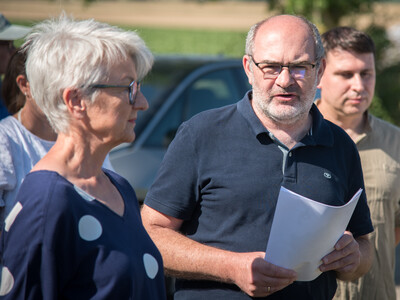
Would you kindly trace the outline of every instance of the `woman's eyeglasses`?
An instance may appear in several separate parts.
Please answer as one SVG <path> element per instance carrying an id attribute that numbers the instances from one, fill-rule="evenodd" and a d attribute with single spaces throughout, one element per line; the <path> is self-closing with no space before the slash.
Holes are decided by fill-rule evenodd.
<path id="1" fill-rule="evenodd" d="M 114 85 L 100 84 L 96 84 L 89 86 L 92 88 L 98 88 L 102 89 L 103 88 L 124 88 L 129 89 L 129 101 L 130 105 L 134 105 L 137 97 L 137 95 L 140 90 L 140 81 L 133 81 L 128 85 Z"/>

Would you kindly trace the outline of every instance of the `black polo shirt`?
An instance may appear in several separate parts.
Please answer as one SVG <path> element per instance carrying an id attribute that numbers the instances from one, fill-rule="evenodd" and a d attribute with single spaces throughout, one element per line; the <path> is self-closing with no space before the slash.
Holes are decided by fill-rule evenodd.
<path id="1" fill-rule="evenodd" d="M 145 204 L 167 215 L 184 220 L 181 231 L 190 238 L 204 244 L 237 252 L 265 251 L 273 218 L 280 187 L 282 186 L 304 196 L 326 204 L 339 206 L 349 201 L 359 188 L 364 188 L 363 179 L 359 156 L 355 145 L 346 133 L 339 127 L 325 120 L 314 105 L 310 111 L 313 120 L 311 132 L 291 149 L 286 151 L 274 140 L 255 114 L 251 106 L 248 94 L 236 104 L 200 113 L 182 125 L 166 154 L 156 179 L 146 197 Z M 209 281 L 194 281 L 178 280 L 176 299 L 250 299 L 235 286 Z M 272 295 L 267 299 L 331 299 L 336 289 L 336 278 L 334 272 L 327 272 L 310 282 L 296 282 L 283 290 Z M 347 228 L 357 237 L 373 231 L 364 191 Z"/>

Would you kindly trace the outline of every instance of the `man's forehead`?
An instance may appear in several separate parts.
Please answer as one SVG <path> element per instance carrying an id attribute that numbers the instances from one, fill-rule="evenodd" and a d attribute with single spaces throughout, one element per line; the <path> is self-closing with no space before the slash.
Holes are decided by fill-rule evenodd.
<path id="1" fill-rule="evenodd" d="M 341 48 L 335 48 L 326 53 L 326 57 L 327 63 L 334 61 L 336 62 L 340 60 L 341 61 L 347 61 L 351 62 L 354 61 L 363 61 L 366 63 L 370 63 L 370 64 L 375 62 L 374 55 L 375 54 L 371 52 L 361 53 L 357 53 L 353 51 L 345 50 Z"/>
<path id="2" fill-rule="evenodd" d="M 274 30 L 267 30 L 259 31 L 256 37 L 254 45 L 254 54 L 259 59 L 275 60 L 280 61 L 289 59 L 290 61 L 295 60 L 312 60 L 315 55 L 315 46 L 312 38 L 306 30 L 302 32 L 297 31 L 295 36 L 289 29 L 289 31 L 285 29 L 281 30 L 272 29 Z"/>
<path id="3" fill-rule="evenodd" d="M 261 25 L 257 31 L 255 36 L 256 40 L 271 36 L 276 38 L 283 39 L 292 39 L 299 36 L 305 38 L 312 38 L 312 33 L 310 29 L 306 23 L 301 19 L 297 17 L 283 15 L 285 16 L 280 16 L 274 17 L 268 20 Z"/>
<path id="4" fill-rule="evenodd" d="M 308 27 L 304 21 L 296 17 L 292 16 L 278 16 L 270 19 L 265 22 L 261 25 L 257 31 L 256 36 L 260 36 L 260 37 L 268 35 L 268 34 L 273 35 L 277 35 L 281 37 L 284 36 L 288 37 L 293 36 L 293 33 L 296 32 L 296 35 L 304 33 L 307 35 L 311 35 Z M 292 33 L 289 36 L 288 33 Z"/>

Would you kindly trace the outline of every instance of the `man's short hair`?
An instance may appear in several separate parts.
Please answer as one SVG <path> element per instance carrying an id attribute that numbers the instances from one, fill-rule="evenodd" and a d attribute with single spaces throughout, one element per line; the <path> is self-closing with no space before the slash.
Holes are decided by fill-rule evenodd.
<path id="1" fill-rule="evenodd" d="M 297 18 L 304 22 L 308 26 L 310 33 L 313 37 L 315 48 L 315 61 L 318 62 L 324 57 L 324 48 L 322 43 L 320 34 L 317 28 L 314 24 L 304 17 L 296 15 L 291 15 Z M 253 55 L 256 33 L 260 27 L 271 19 L 278 16 L 273 16 L 265 19 L 253 25 L 250 29 L 248 33 L 246 38 L 245 53 L 248 55 Z"/>
<path id="2" fill-rule="evenodd" d="M 324 48 L 325 48 L 325 55 L 329 52 L 335 49 L 340 49 L 358 54 L 371 53 L 375 54 L 375 45 L 371 37 L 367 34 L 351 27 L 336 27 L 326 32 L 321 36 Z"/>

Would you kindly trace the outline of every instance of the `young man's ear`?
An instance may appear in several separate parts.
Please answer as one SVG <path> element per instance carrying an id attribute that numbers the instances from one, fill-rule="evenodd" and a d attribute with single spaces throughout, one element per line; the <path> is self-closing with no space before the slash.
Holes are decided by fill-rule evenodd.
<path id="1" fill-rule="evenodd" d="M 317 87 L 320 88 L 321 88 L 321 79 L 325 70 L 326 66 L 326 59 L 324 58 L 322 58 L 320 64 L 319 63 L 318 75 L 317 73 L 318 79 L 318 83 Z"/>
<path id="2" fill-rule="evenodd" d="M 82 118 L 86 112 L 86 104 L 84 100 L 82 98 L 80 91 L 76 89 L 70 88 L 66 88 L 63 93 L 63 98 L 64 102 L 66 105 L 69 112 L 74 116 L 78 118 Z"/>

